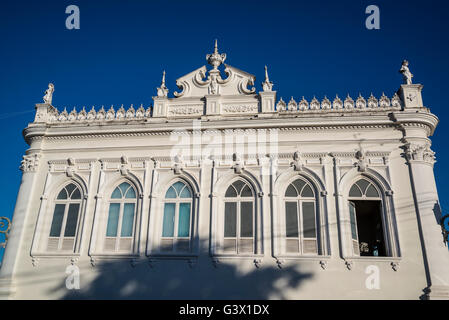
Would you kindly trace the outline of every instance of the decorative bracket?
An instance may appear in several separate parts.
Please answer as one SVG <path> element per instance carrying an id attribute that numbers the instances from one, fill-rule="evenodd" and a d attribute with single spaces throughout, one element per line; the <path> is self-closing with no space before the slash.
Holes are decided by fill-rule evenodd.
<path id="1" fill-rule="evenodd" d="M 276 262 L 279 268 L 282 269 L 283 265 L 285 264 L 285 260 L 283 259 L 277 259 Z"/>
<path id="2" fill-rule="evenodd" d="M 233 155 L 233 159 L 234 165 L 231 167 L 233 168 L 235 173 L 237 174 L 241 174 L 243 169 L 244 169 L 244 165 L 243 162 L 237 153 L 234 153 Z"/>
<path id="3" fill-rule="evenodd" d="M 345 264 L 348 270 L 352 270 L 354 264 L 353 261 L 347 260 L 345 260 Z"/>
<path id="4" fill-rule="evenodd" d="M 360 150 L 356 152 L 355 157 L 356 157 L 358 161 L 356 164 L 357 167 L 359 172 L 365 172 L 367 167 L 367 163 L 365 157 L 365 152 L 361 150 Z"/>
<path id="5" fill-rule="evenodd" d="M 399 262 L 391 262 L 391 266 L 394 271 L 398 271 L 399 267 Z"/>
<path id="6" fill-rule="evenodd" d="M 214 258 L 213 257 L 212 262 L 215 268 L 219 268 L 218 267 L 220 263 L 220 262 L 218 258 Z"/>
<path id="7" fill-rule="evenodd" d="M 124 176 L 128 175 L 128 166 L 129 162 L 127 157 L 123 155 L 120 160 L 121 162 L 120 169 L 120 173 L 123 177 Z"/>
<path id="8" fill-rule="evenodd" d="M 320 260 L 319 262 L 321 266 L 321 267 L 324 271 L 327 267 L 327 261 L 323 260 Z"/>
<path id="9" fill-rule="evenodd" d="M 75 162 L 73 158 L 68 158 L 67 161 L 68 167 L 67 165 L 66 172 L 67 177 L 73 177 L 75 170 L 74 165 L 75 167 Z"/>
<path id="10" fill-rule="evenodd" d="M 174 172 L 174 174 L 178 175 L 181 174 L 181 170 L 182 170 L 184 166 L 184 162 L 182 154 L 179 154 L 174 157 L 174 164 L 172 168 Z"/>
<path id="11" fill-rule="evenodd" d="M 258 258 L 257 259 L 253 259 L 255 260 L 253 261 L 256 267 L 256 268 L 260 268 L 262 263 L 262 259 Z"/>
<path id="12" fill-rule="evenodd" d="M 292 167 L 293 165 L 294 171 L 302 171 L 304 164 L 301 158 L 299 151 L 295 151 L 293 157 L 293 161 L 291 164 Z"/>

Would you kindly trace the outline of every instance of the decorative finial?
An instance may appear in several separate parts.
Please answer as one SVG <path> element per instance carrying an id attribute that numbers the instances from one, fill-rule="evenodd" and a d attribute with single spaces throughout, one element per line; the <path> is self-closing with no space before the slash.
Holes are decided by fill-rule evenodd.
<path id="1" fill-rule="evenodd" d="M 168 89 L 165 84 L 165 73 L 166 75 L 165 69 L 163 72 L 162 79 L 160 87 L 157 88 L 157 93 L 158 97 L 167 97 L 168 95 Z"/>
<path id="2" fill-rule="evenodd" d="M 52 103 L 52 96 L 55 89 L 54 90 L 54 85 L 51 83 L 49 83 L 48 88 L 45 92 L 45 94 L 43 98 L 44 103 L 47 104 L 51 105 Z"/>
<path id="3" fill-rule="evenodd" d="M 401 68 L 399 71 L 403 76 L 404 83 L 408 85 L 412 84 L 412 81 L 413 75 L 410 71 L 408 67 L 409 63 L 407 60 L 403 60 Z"/>
<path id="4" fill-rule="evenodd" d="M 165 77 L 166 73 L 164 69 L 161 83 L 161 87 L 164 86 L 165 86 Z"/>
<path id="5" fill-rule="evenodd" d="M 265 80 L 262 84 L 263 90 L 267 92 L 268 91 L 272 91 L 273 83 L 269 81 L 268 70 L 267 71 L 267 67 L 265 64 Z"/>
<path id="6" fill-rule="evenodd" d="M 218 43 L 217 39 L 215 40 L 214 53 L 212 54 L 207 54 L 206 56 L 206 60 L 207 60 L 209 64 L 213 66 L 214 70 L 218 70 L 218 67 L 224 62 L 226 58 L 226 54 L 225 53 L 221 54 L 218 51 Z"/>

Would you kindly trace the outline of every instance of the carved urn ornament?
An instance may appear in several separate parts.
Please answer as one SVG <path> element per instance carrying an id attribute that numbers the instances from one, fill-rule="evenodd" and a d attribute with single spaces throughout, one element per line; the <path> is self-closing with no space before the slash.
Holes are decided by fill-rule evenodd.
<path id="1" fill-rule="evenodd" d="M 207 54 L 206 58 L 208 62 L 212 67 L 213 65 L 214 70 L 218 70 L 218 67 L 224 62 L 226 58 L 226 54 L 224 53 L 220 54 L 218 51 L 217 39 L 215 42 L 214 53 L 210 54 Z"/>

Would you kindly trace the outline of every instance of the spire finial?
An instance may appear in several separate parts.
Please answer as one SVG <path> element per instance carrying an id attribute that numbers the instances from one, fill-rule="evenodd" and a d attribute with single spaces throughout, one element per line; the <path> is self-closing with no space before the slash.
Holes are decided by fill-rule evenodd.
<path id="1" fill-rule="evenodd" d="M 215 40 L 214 53 L 218 53 L 218 41 L 216 38 Z"/>
<path id="2" fill-rule="evenodd" d="M 161 88 L 163 86 L 165 86 L 165 76 L 166 74 L 165 69 L 163 72 L 161 84 Z"/>
<path id="3" fill-rule="evenodd" d="M 162 79 L 161 84 L 159 88 L 157 88 L 157 93 L 158 97 L 167 97 L 168 95 L 168 89 L 165 84 L 165 75 L 166 73 L 164 69 L 162 76 Z"/>
<path id="4" fill-rule="evenodd" d="M 267 67 L 265 64 L 265 80 L 262 84 L 263 90 L 266 91 L 272 91 L 273 83 L 269 81 L 268 70 L 267 71 Z"/>

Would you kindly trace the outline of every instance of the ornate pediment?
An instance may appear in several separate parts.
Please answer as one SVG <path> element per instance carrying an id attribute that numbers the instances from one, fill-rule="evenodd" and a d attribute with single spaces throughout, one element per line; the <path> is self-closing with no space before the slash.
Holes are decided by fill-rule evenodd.
<path id="1" fill-rule="evenodd" d="M 255 84 L 255 76 L 231 66 L 223 63 L 227 55 L 218 53 L 217 43 L 216 41 L 214 53 L 206 56 L 207 61 L 214 68 L 208 71 L 205 65 L 184 76 L 176 80 L 176 83 L 181 92 L 174 92 L 174 96 L 178 98 L 201 97 L 208 95 L 245 95 L 255 93 L 254 82 Z M 222 63 L 225 66 L 224 73 L 226 77 L 223 78 L 219 69 L 218 68 Z"/>

